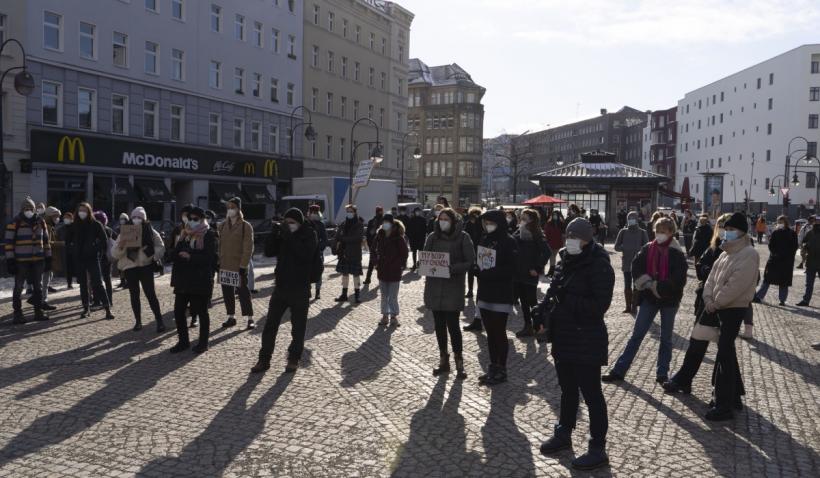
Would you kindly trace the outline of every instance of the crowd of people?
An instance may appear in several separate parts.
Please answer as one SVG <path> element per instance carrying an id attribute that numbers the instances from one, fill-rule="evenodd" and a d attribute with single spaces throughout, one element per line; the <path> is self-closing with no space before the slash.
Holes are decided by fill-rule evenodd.
<path id="1" fill-rule="evenodd" d="M 439 361 L 431 373 L 437 377 L 451 372 L 451 352 L 457 380 L 466 379 L 462 331 L 485 332 L 489 360 L 477 382 L 491 387 L 508 381 L 507 320 L 517 307 L 525 325 L 515 336 L 549 342 L 561 392 L 560 414 L 552 437 L 541 445 L 541 453 L 552 454 L 569 447 L 582 394 L 590 413 L 589 450 L 572 462 L 579 469 L 592 469 L 609 463 L 605 450 L 608 419 L 602 384 L 623 381 L 655 317 L 660 315 L 660 342 L 655 377 L 667 393 L 689 393 L 710 342 L 717 342 L 713 400 L 705 419 L 728 420 L 743 407 L 744 388 L 735 349 L 736 336 L 752 337 L 752 302 L 763 303 L 770 285 L 778 286 L 781 306 L 787 301 L 796 255 L 800 249 L 807 278 L 801 307 L 809 304 L 820 265 L 820 224 L 811 223 L 796 233 L 786 216 L 780 216 L 771 235 L 741 213 L 724 214 L 713 223 L 705 216 L 655 213 L 647 225 L 637 211 L 625 213 L 613 249 L 622 255 L 625 313 L 636 315 L 632 335 L 610 370 L 602 375 L 602 368 L 608 364 L 609 342 L 605 319 L 614 293 L 615 273 L 604 245 L 607 226 L 596 210 L 590 215 L 572 203 L 565 218 L 561 211 L 470 208 L 464 216 L 441 200 L 427 216 L 420 208 L 385 211 L 380 206 L 367 222 L 352 203 L 345 208 L 346 216 L 330 242 L 320 208 L 290 209 L 273 226 L 264 246 L 264 255 L 277 258 L 274 282 L 257 361 L 250 372 L 262 373 L 269 369 L 282 317 L 290 309 L 291 335 L 285 372 L 298 371 L 303 352 L 310 300 L 320 298 L 326 248 L 337 258 L 335 270 L 341 277 L 341 293 L 334 301 L 359 303 L 375 269 L 382 309 L 378 327 L 400 327 L 399 294 L 405 270 L 425 275 L 424 305 L 433 318 Z M 142 295 L 153 313 L 157 334 L 166 330 L 154 280 L 170 263 L 177 342 L 169 351 L 204 353 L 208 348 L 214 287 L 219 284 L 225 308 L 224 328 L 237 326 L 236 297 L 246 329 L 254 329 L 253 282 L 254 230 L 243 216 L 241 198 L 226 200 L 226 218 L 218 223 L 214 213 L 192 205 L 182 207 L 178 226 L 163 240 L 141 207 L 120 216 L 115 228 L 108 227 L 108 217 L 85 201 L 66 214 L 26 198 L 19 213 L 5 228 L 5 265 L 14 279 L 12 323 L 23 323 L 22 290 L 29 285 L 35 320 L 48 320 L 55 244 L 60 243 L 62 269 L 70 289 L 74 278 L 79 285 L 83 318 L 99 307 L 113 321 L 111 271 L 115 268 L 129 293 L 135 331 L 142 329 Z M 670 377 L 674 323 L 681 309 L 690 261 L 698 278 L 692 335 L 680 370 Z M 425 253 L 444 254 L 446 273 L 433 273 L 424 268 Z M 760 258 L 752 240 L 755 233 L 759 244 L 767 236 L 770 253 L 762 278 L 758 272 Z M 475 295 L 472 323 L 460 328 L 460 318 Z M 549 278 L 549 287 L 539 302 L 541 277 Z M 192 346 L 188 330 L 199 327 L 198 341 Z M 367 268 L 363 267 L 364 248 L 370 251 Z"/>

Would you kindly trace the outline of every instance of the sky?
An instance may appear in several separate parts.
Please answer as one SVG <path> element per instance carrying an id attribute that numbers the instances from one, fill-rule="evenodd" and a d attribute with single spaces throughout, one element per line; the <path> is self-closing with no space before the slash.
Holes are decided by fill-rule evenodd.
<path id="1" fill-rule="evenodd" d="M 806 43 L 820 43 L 820 0 L 396 0 L 416 15 L 411 27 L 410 56 L 419 58 L 430 66 L 457 63 L 471 74 L 474 81 L 486 88 L 484 137 L 492 137 L 504 133 L 518 134 L 528 130 L 535 131 L 598 115 L 601 107 L 613 112 L 626 104 L 640 110 L 665 109 L 676 105 L 685 93 Z"/>

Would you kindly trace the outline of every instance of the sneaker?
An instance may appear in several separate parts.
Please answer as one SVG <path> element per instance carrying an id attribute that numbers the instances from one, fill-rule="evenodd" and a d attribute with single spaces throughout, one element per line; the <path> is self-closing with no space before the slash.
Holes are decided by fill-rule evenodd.
<path id="1" fill-rule="evenodd" d="M 255 329 L 256 326 L 254 320 L 250 318 L 247 321 L 247 330 L 251 330 Z"/>
<path id="2" fill-rule="evenodd" d="M 383 315 L 381 319 L 378 324 L 380 326 L 388 326 L 389 322 L 388 317 L 387 315 Z"/>
<path id="3" fill-rule="evenodd" d="M 465 331 L 470 331 L 481 332 L 483 329 L 482 323 L 480 319 L 474 319 L 472 323 L 468 326 L 464 326 L 463 329 Z"/>
<path id="4" fill-rule="evenodd" d="M 198 320 L 196 317 L 192 317 L 189 328 L 196 328 L 198 325 Z"/>
<path id="5" fill-rule="evenodd" d="M 140 331 L 142 328 L 143 327 L 141 322 L 139 321 L 137 321 L 132 329 L 132 331 L 137 332 L 135 331 Z"/>
<path id="6" fill-rule="evenodd" d="M 91 312 L 89 308 L 84 308 L 80 316 L 80 318 L 87 318 L 89 317 Z"/>
<path id="7" fill-rule="evenodd" d="M 170 353 L 174 354 L 177 353 L 181 352 L 190 348 L 190 344 L 188 343 L 178 343 L 170 349 Z"/>
<path id="8" fill-rule="evenodd" d="M 401 324 L 400 323 L 397 316 L 393 316 L 390 320 L 390 325 L 396 327 L 400 327 Z"/>
<path id="9" fill-rule="evenodd" d="M 795 305 L 802 307 L 804 307 L 809 306 L 809 302 L 805 300 L 803 300 L 798 303 Z"/>
<path id="10" fill-rule="evenodd" d="M 503 383 L 507 381 L 507 372 L 505 368 L 500 367 L 496 367 L 494 372 L 488 375 L 486 379 L 481 383 L 486 386 L 491 386 Z"/>
<path id="11" fill-rule="evenodd" d="M 157 321 L 156 329 L 156 333 L 162 333 L 166 331 L 167 329 L 163 321 L 161 319 Z"/>
<path id="12" fill-rule="evenodd" d="M 784 301 L 780 301 L 779 304 L 781 307 L 786 305 Z"/>
<path id="13" fill-rule="evenodd" d="M 237 325 L 237 322 L 235 318 L 231 317 L 229 317 L 222 325 L 223 328 L 229 328 Z"/>
<path id="14" fill-rule="evenodd" d="M 606 374 L 605 374 L 601 377 L 601 381 L 605 383 L 610 383 L 619 382 L 624 380 L 624 377 L 612 371 L 611 371 Z"/>
<path id="15" fill-rule="evenodd" d="M 47 289 L 49 293 L 57 293 L 58 291 L 54 287 L 48 286 Z"/>
<path id="16" fill-rule="evenodd" d="M 742 339 L 749 340 L 753 339 L 753 326 L 749 324 L 745 324 L 743 332 L 740 333 L 740 336 Z"/>
<path id="17" fill-rule="evenodd" d="M 668 376 L 664 375 L 662 376 L 656 376 L 656 377 L 655 381 L 660 384 L 662 385 L 668 382 Z"/>

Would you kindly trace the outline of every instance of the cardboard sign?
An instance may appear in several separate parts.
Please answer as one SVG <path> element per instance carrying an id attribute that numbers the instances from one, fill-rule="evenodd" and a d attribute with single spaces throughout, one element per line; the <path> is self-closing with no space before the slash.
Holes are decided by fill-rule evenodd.
<path id="1" fill-rule="evenodd" d="M 450 270 L 449 272 L 450 260 L 449 253 L 444 252 L 418 251 L 418 271 L 420 275 L 441 278 L 450 278 Z"/>
<path id="2" fill-rule="evenodd" d="M 234 271 L 220 270 L 219 273 L 219 283 L 223 285 L 234 287 L 240 287 L 241 283 L 239 272 Z"/>
<path id="3" fill-rule="evenodd" d="M 120 227 L 118 242 L 123 248 L 138 248 L 142 247 L 142 226 L 133 225 L 129 224 L 125 224 Z"/>
<path id="4" fill-rule="evenodd" d="M 480 270 L 485 270 L 494 268 L 496 264 L 497 252 L 496 250 L 484 247 L 485 246 L 478 246 L 477 251 L 477 263 Z"/>

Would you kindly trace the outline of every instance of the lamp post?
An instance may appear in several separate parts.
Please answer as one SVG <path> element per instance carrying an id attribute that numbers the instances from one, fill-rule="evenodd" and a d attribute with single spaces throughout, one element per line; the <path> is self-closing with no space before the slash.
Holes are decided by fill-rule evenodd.
<path id="1" fill-rule="evenodd" d="M 304 135 L 306 139 L 312 142 L 316 140 L 317 134 L 312 125 L 312 119 L 311 110 L 304 106 L 301 105 L 294 108 L 290 114 L 290 124 L 289 147 L 289 159 L 294 160 L 294 150 L 295 130 L 301 126 L 305 127 Z M 301 109 L 306 113 L 308 120 L 306 121 L 302 121 L 294 125 L 295 115 Z"/>
<path id="2" fill-rule="evenodd" d="M 364 117 L 355 121 L 351 128 L 350 140 L 351 148 L 351 152 L 349 166 L 349 204 L 353 204 L 353 171 L 356 155 L 356 150 L 363 144 L 373 144 L 375 145 L 371 151 L 370 158 L 372 160 L 377 164 L 384 160 L 379 139 L 379 128 L 377 123 L 368 117 Z M 354 145 L 354 134 L 356 127 L 362 122 L 368 122 L 375 128 L 376 134 L 376 142 L 367 142 Z"/>
<path id="3" fill-rule="evenodd" d="M 820 159 L 816 158 L 817 151 L 809 151 L 808 147 L 810 143 L 804 136 L 796 136 L 789 141 L 788 146 L 788 151 L 786 157 L 784 178 L 792 178 L 792 183 L 794 187 L 799 186 L 799 181 L 798 172 L 808 172 L 808 170 L 817 168 L 817 173 L 815 176 L 815 183 L 816 187 L 815 196 L 815 214 L 820 203 Z M 792 150 L 792 145 L 795 140 L 801 140 L 807 144 L 805 149 Z M 805 153 L 797 159 L 793 158 L 796 153 Z M 801 161 L 805 161 L 806 165 L 801 165 Z M 816 166 L 810 163 L 817 162 Z"/>
<path id="4" fill-rule="evenodd" d="M 3 86 L 7 75 L 13 71 L 18 71 L 14 77 L 14 88 L 17 93 L 23 96 L 29 96 L 33 91 L 35 87 L 34 77 L 27 70 L 25 49 L 19 41 L 13 38 L 9 38 L 0 45 L 0 58 L 2 58 L 2 52 L 8 44 L 13 43 L 19 47 L 22 53 L 22 65 L 10 67 L 1 73 L 0 78 L 0 224 L 5 224 L 6 220 L 5 214 L 6 206 L 6 192 L 7 170 L 4 160 L 4 144 L 3 105 L 2 99 L 3 95 Z"/>
<path id="5" fill-rule="evenodd" d="M 413 158 L 418 161 L 422 156 L 418 141 L 419 137 L 418 133 L 414 131 L 410 131 L 405 133 L 402 139 L 401 160 L 401 167 L 400 191 L 399 195 L 400 197 L 404 195 L 404 161 L 406 153 L 406 147 L 405 143 L 407 138 L 410 136 L 416 136 L 417 142 L 413 152 Z"/>

